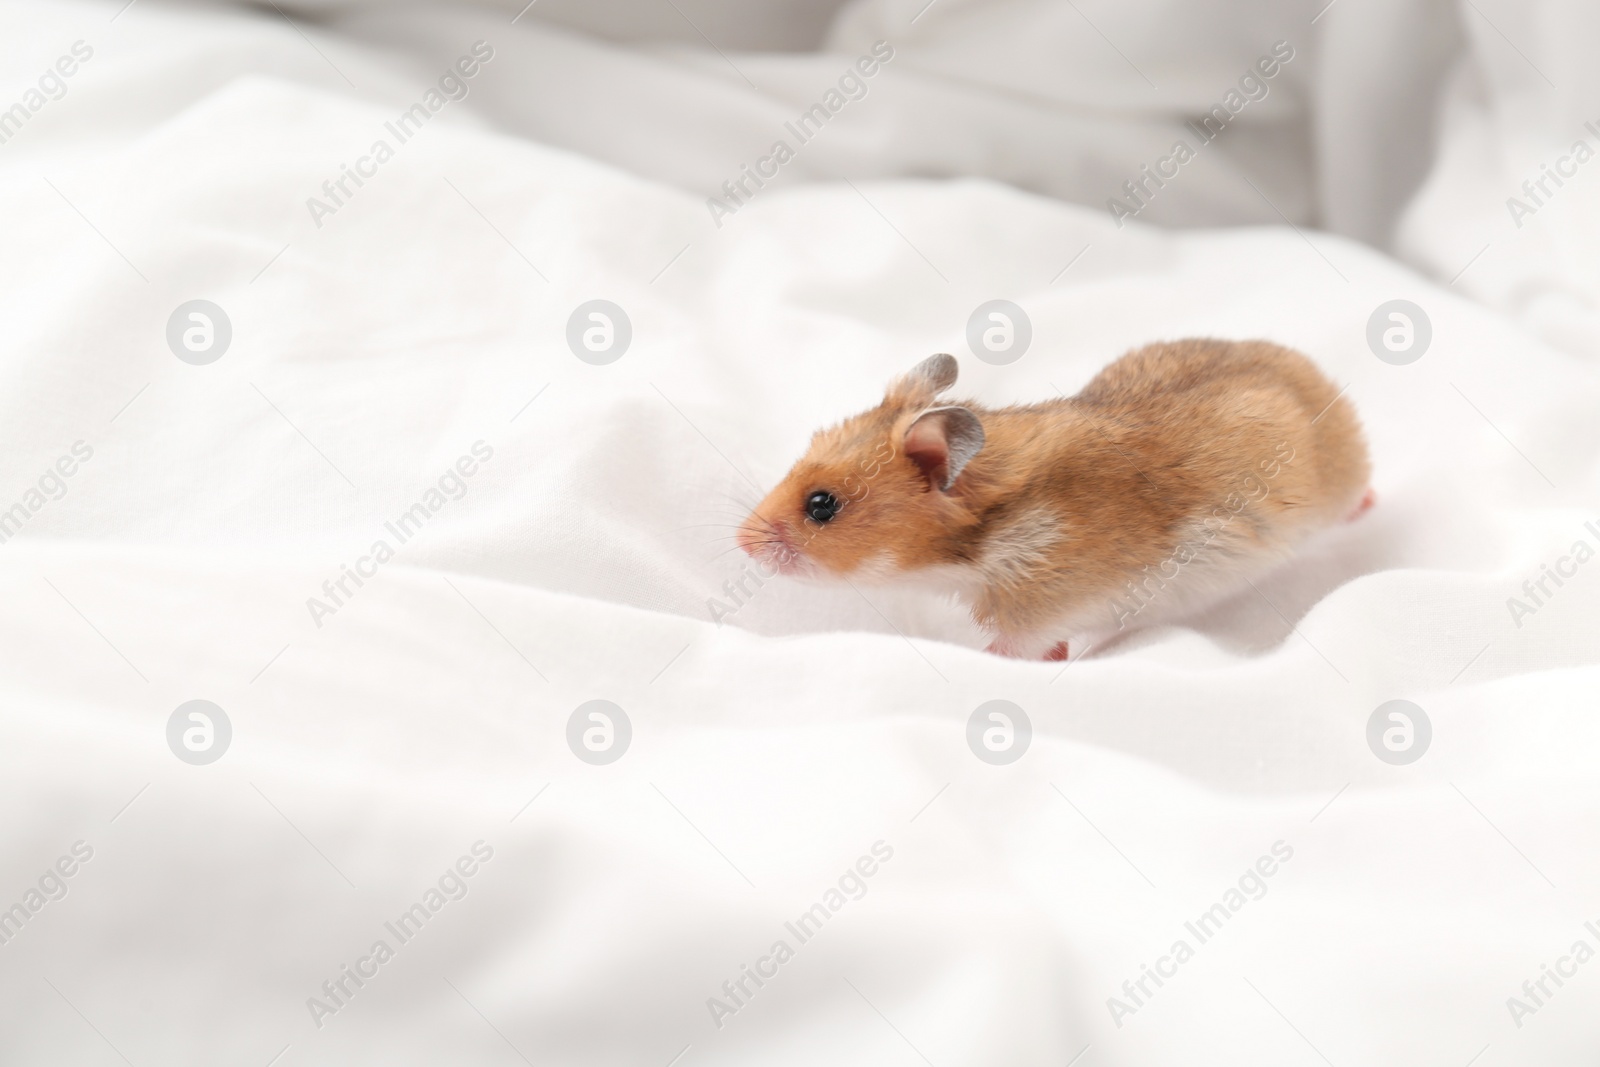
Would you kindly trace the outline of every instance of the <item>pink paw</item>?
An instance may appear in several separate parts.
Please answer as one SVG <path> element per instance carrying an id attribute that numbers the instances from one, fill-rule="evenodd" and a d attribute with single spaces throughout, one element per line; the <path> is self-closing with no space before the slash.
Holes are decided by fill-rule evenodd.
<path id="1" fill-rule="evenodd" d="M 998 638 L 987 646 L 986 651 L 993 654 L 1011 658 L 1031 659 L 1036 657 L 1026 655 L 1013 643 L 1004 638 Z M 1068 643 L 1063 641 L 1058 643 L 1044 653 L 1041 658 L 1045 661 L 1065 661 L 1068 657 Z"/>
<path id="2" fill-rule="evenodd" d="M 1345 521 L 1349 522 L 1354 521 L 1362 516 L 1374 506 L 1377 499 L 1375 491 L 1369 487 L 1359 502 L 1346 517 Z"/>

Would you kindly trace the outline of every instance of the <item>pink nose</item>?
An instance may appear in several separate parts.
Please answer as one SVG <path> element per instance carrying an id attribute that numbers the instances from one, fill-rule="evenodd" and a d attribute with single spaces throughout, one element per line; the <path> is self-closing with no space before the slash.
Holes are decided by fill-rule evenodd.
<path id="1" fill-rule="evenodd" d="M 737 530 L 737 546 L 747 554 L 754 556 L 756 545 L 759 535 L 755 529 L 747 522 Z"/>
<path id="2" fill-rule="evenodd" d="M 786 528 L 783 524 L 768 522 L 753 512 L 740 527 L 737 534 L 738 547 L 752 557 L 759 559 L 772 553 L 787 555 L 791 550 Z"/>

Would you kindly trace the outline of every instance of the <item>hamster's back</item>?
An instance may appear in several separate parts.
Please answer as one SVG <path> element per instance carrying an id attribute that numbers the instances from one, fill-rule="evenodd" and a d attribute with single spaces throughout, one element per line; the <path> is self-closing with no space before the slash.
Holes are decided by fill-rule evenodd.
<path id="1" fill-rule="evenodd" d="M 1254 470 L 1259 458 L 1276 454 L 1285 443 L 1296 455 L 1294 474 L 1279 486 L 1284 502 L 1316 512 L 1316 518 L 1344 514 L 1365 492 L 1371 475 L 1366 448 L 1354 408 L 1322 371 L 1304 354 L 1266 341 L 1229 342 L 1210 338 L 1156 343 L 1129 353 L 1103 369 L 1073 400 L 1099 417 L 1120 427 L 1129 441 L 1155 468 L 1185 469 L 1225 485 L 1238 481 L 1235 468 Z"/>

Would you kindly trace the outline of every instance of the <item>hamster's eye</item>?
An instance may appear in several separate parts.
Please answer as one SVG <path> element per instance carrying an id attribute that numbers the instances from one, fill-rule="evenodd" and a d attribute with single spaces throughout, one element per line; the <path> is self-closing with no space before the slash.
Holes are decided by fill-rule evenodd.
<path id="1" fill-rule="evenodd" d="M 819 523 L 826 523 L 836 516 L 841 507 L 840 501 L 831 493 L 824 491 L 815 491 L 807 497 L 804 507 L 806 514 L 813 520 Z"/>

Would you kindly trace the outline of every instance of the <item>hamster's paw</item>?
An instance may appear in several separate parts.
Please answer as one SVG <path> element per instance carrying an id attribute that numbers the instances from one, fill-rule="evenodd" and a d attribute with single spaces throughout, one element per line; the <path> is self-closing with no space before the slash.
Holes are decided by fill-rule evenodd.
<path id="1" fill-rule="evenodd" d="M 1377 499 L 1375 490 L 1369 487 L 1365 492 L 1362 498 L 1345 518 L 1345 522 L 1352 522 L 1358 519 L 1371 509 L 1375 504 Z"/>
<path id="2" fill-rule="evenodd" d="M 1003 637 L 996 637 L 984 650 L 990 654 L 1010 658 L 1025 658 L 1021 650 L 1016 643 Z"/>
<path id="3" fill-rule="evenodd" d="M 1050 645 L 1042 645 L 1037 639 L 1010 637 L 1002 635 L 995 638 L 986 648 L 987 652 L 1005 657 L 1038 661 L 1064 661 L 1068 659 L 1068 643 L 1063 641 Z"/>

